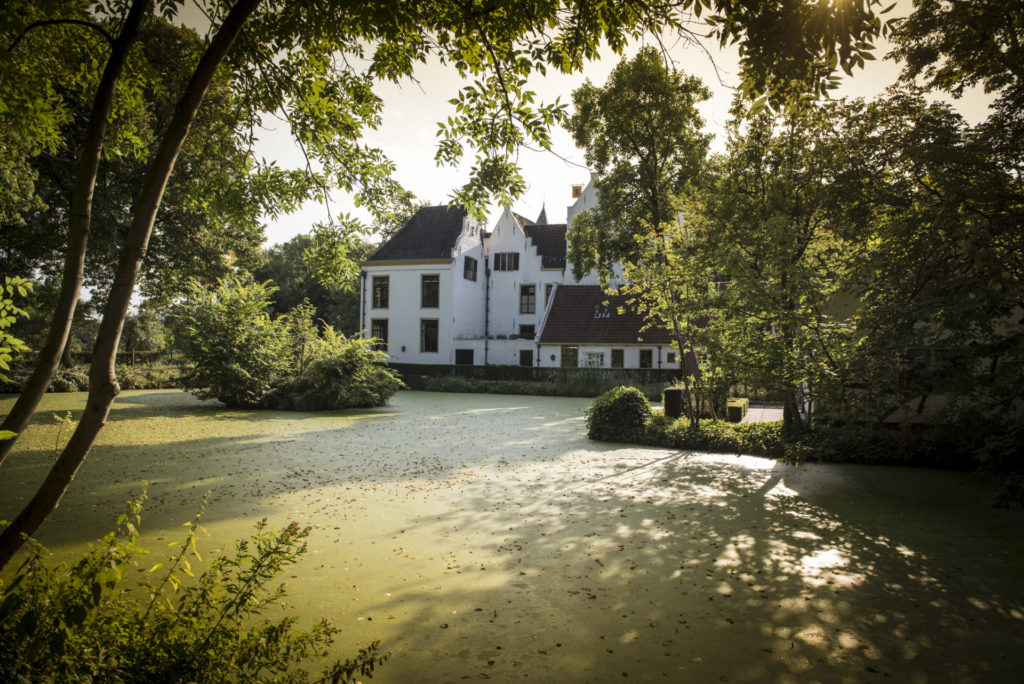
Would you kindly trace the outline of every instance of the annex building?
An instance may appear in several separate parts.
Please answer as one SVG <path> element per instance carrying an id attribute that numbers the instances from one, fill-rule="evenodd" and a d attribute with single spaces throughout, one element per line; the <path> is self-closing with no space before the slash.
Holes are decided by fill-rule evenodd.
<path id="1" fill-rule="evenodd" d="M 545 211 L 533 222 L 506 208 L 490 232 L 473 220 L 464 209 L 449 205 L 422 208 L 362 265 L 360 319 L 365 335 L 379 338 L 392 361 L 409 364 L 558 366 L 612 368 L 679 368 L 678 355 L 671 347 L 668 333 L 662 329 L 641 330 L 642 318 L 627 308 L 624 297 L 605 294 L 593 273 L 576 283 L 567 259 L 566 229 L 576 214 L 597 204 L 593 184 L 573 189 L 574 202 L 567 210 L 568 224 L 548 224 Z"/>

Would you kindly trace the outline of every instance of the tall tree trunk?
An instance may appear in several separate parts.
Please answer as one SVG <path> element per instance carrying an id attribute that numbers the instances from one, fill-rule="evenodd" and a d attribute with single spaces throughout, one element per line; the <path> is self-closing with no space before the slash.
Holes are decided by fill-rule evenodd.
<path id="1" fill-rule="evenodd" d="M 72 344 L 72 340 L 70 336 L 70 329 L 62 351 L 60 359 L 60 366 L 64 368 L 71 368 L 74 364 L 71 348 Z"/>
<path id="2" fill-rule="evenodd" d="M 90 391 L 85 410 L 73 435 L 37 493 L 10 525 L 0 533 L 0 570 L 4 567 L 23 544 L 26 537 L 33 534 L 57 506 L 87 455 L 99 431 L 105 423 L 111 406 L 119 390 L 114 371 L 117 348 L 137 276 L 148 242 L 165 187 L 179 152 L 212 79 L 244 24 L 262 0 L 237 0 L 209 44 L 178 102 L 173 115 L 144 181 L 106 305 L 96 342 L 90 369 Z"/>
<path id="3" fill-rule="evenodd" d="M 112 43 L 110 54 L 96 92 L 80 156 L 71 204 L 68 242 L 60 291 L 47 336 L 32 373 L 14 405 L 0 426 L 0 430 L 9 430 L 19 434 L 24 430 L 46 390 L 66 348 L 75 309 L 80 296 L 84 270 L 86 248 L 90 227 L 92 200 L 103 143 L 117 83 L 122 73 L 132 44 L 138 36 L 138 30 L 151 0 L 134 0 L 119 34 Z M 0 442 L 0 465 L 4 460 L 16 441 L 17 437 Z"/>

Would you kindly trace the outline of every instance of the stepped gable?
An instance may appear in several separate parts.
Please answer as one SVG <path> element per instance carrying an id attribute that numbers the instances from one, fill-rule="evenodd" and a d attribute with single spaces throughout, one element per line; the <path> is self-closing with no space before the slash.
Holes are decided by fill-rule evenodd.
<path id="1" fill-rule="evenodd" d="M 452 258 L 452 252 L 462 231 L 467 210 L 453 205 L 443 205 L 422 208 L 416 212 L 402 228 L 376 251 L 367 261 L 425 260 L 446 259 Z"/>
<path id="2" fill-rule="evenodd" d="M 535 222 L 515 212 L 511 212 L 513 216 L 524 230 L 526 226 L 534 225 Z"/>
<path id="3" fill-rule="evenodd" d="M 600 286 L 582 285 L 560 285 L 556 288 L 554 299 L 539 340 L 541 344 L 645 344 L 668 345 L 672 342 L 665 328 L 652 328 L 640 333 L 643 322 L 640 315 L 628 307 L 625 296 L 606 294 Z M 619 308 L 625 309 L 619 314 Z"/>
<path id="4" fill-rule="evenodd" d="M 524 227 L 524 231 L 536 247 L 542 259 L 542 268 L 564 268 L 566 264 L 567 245 L 566 240 L 566 224 L 551 224 L 547 225 L 529 225 Z"/>

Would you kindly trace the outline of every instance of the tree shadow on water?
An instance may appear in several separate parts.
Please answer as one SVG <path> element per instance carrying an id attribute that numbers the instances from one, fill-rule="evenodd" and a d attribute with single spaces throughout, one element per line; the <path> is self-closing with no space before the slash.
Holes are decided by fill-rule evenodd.
<path id="1" fill-rule="evenodd" d="M 407 611 L 398 617 L 408 626 L 393 644 L 397 655 L 385 670 L 386 681 L 401 681 L 429 668 L 431 682 L 478 678 L 581 682 L 621 680 L 625 676 L 643 681 L 937 681 L 985 682 L 1013 680 L 1024 661 L 1024 604 L 1014 571 L 1024 558 L 1020 542 L 1012 551 L 1013 568 L 971 567 L 970 557 L 952 557 L 938 548 L 923 549 L 892 518 L 848 517 L 813 502 L 814 474 L 759 459 L 641 450 L 612 450 L 579 454 L 579 461 L 462 492 L 457 509 L 424 522 L 415 534 L 445 537 L 452 559 L 437 586 L 394 584 L 390 598 L 361 606 L 367 614 Z M 975 539 L 975 552 L 984 553 L 991 540 Z"/>

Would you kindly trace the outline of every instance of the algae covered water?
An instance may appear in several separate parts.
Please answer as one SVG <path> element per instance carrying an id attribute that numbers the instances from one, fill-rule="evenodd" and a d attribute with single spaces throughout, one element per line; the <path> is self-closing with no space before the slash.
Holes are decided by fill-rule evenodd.
<path id="1" fill-rule="evenodd" d="M 393 655 L 374 682 L 456 682 L 479 679 L 566 682 L 621 681 L 937 681 L 1011 681 L 1024 665 L 1024 595 L 1019 580 L 1024 561 L 1024 514 L 991 508 L 991 483 L 970 474 L 882 467 L 822 465 L 791 467 L 763 459 L 593 443 L 585 439 L 582 399 L 402 392 L 383 409 L 315 414 L 228 410 L 177 391 L 123 392 L 96 446 L 59 509 L 40 532 L 40 540 L 66 557 L 109 530 L 123 503 L 148 483 L 142 542 L 157 560 L 193 514 L 205 491 L 210 493 L 200 548 L 212 555 L 225 552 L 264 515 L 278 528 L 293 520 L 313 527 L 307 556 L 289 569 L 287 606 L 306 623 L 325 615 L 342 628 L 339 656 L 377 639 Z M 50 395 L 0 474 L 0 519 L 13 517 L 52 463 L 59 415 L 82 409 L 85 395 Z"/>

